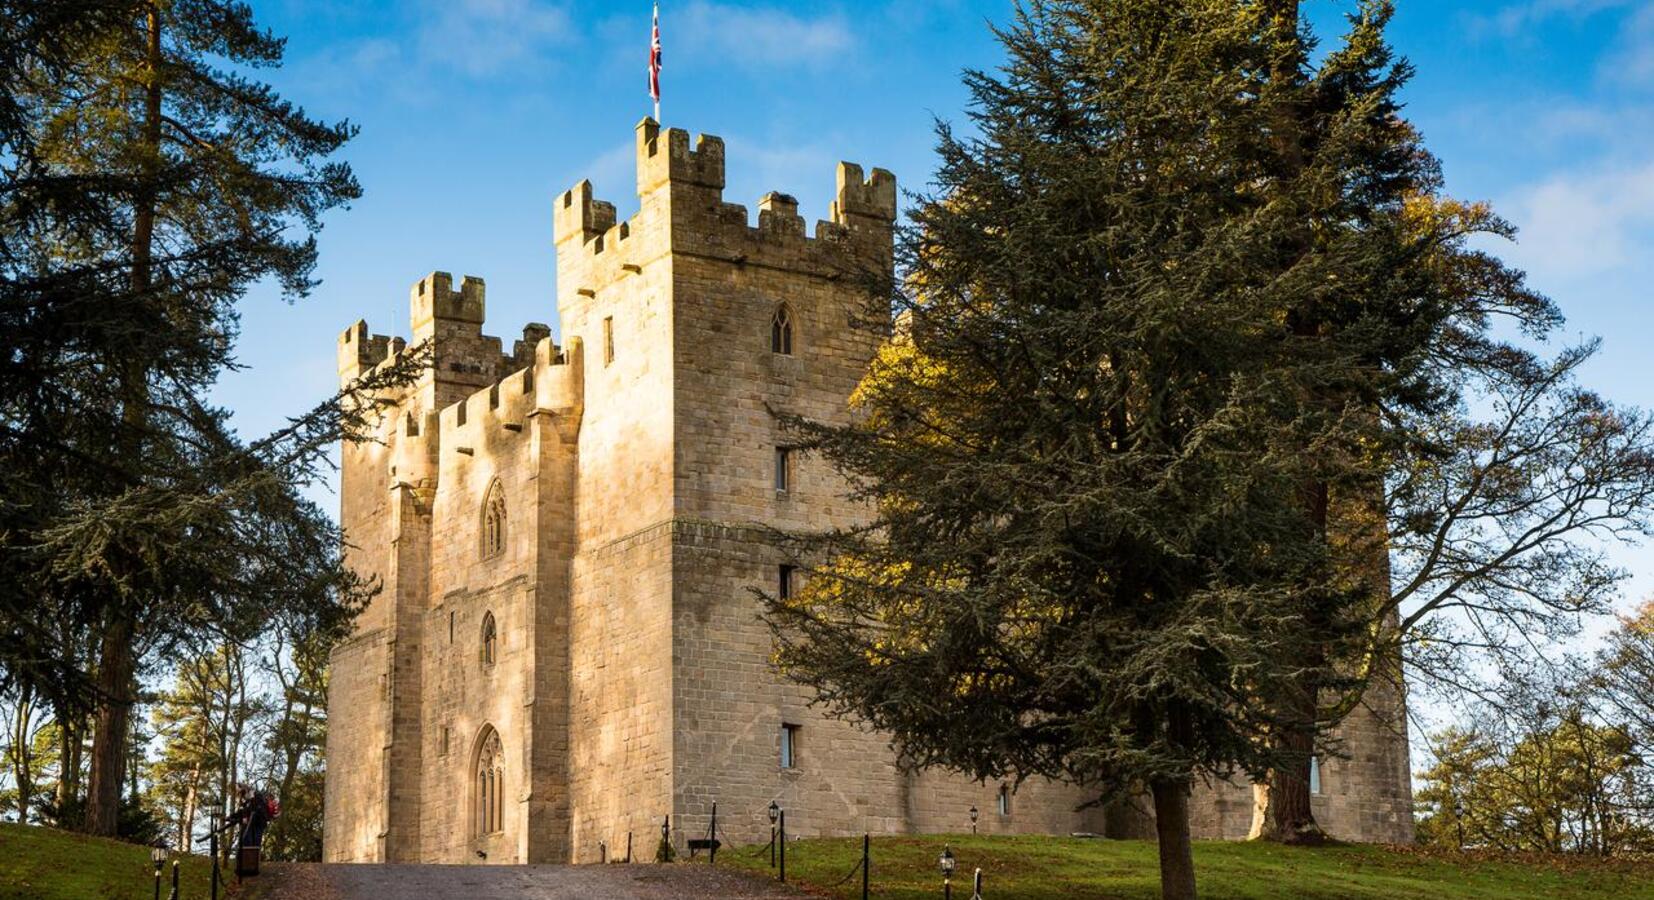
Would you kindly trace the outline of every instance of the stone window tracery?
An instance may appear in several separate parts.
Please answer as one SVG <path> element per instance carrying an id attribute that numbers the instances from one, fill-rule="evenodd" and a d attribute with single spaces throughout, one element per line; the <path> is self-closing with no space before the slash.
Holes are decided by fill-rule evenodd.
<path id="1" fill-rule="evenodd" d="M 491 485 L 485 497 L 482 521 L 481 557 L 486 559 L 498 556 L 504 552 L 507 518 L 505 496 L 500 482 L 496 479 Z"/>
<path id="2" fill-rule="evenodd" d="M 501 741 L 497 732 L 492 726 L 485 726 L 484 734 L 478 745 L 474 769 L 473 799 L 476 833 L 479 837 L 503 831 L 504 757 Z"/>
<path id="3" fill-rule="evenodd" d="M 771 329 L 771 348 L 773 353 L 788 355 L 793 354 L 793 326 L 791 313 L 788 304 L 782 303 L 777 306 L 772 316 Z"/>

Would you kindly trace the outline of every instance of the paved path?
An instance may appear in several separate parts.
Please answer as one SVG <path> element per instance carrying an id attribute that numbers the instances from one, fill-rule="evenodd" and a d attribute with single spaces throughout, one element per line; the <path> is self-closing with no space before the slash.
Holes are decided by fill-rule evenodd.
<path id="1" fill-rule="evenodd" d="M 721 868 L 702 865 L 474 866 L 266 864 L 253 897 L 257 900 L 531 900 L 688 900 L 692 898 L 718 898 L 722 900 L 796 900 L 802 895 L 766 881 Z"/>

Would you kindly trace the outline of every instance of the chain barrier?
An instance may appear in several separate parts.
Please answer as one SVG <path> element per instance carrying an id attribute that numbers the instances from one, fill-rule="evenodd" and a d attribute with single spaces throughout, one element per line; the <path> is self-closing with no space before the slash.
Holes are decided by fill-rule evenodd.
<path id="1" fill-rule="evenodd" d="M 839 880 L 827 887 L 834 888 L 841 886 L 847 882 L 853 877 L 860 872 L 866 861 L 865 859 L 859 859 L 853 868 Z"/>

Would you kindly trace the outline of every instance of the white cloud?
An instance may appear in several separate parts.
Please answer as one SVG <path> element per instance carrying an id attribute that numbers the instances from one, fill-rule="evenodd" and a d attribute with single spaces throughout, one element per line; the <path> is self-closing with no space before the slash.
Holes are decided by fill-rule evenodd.
<path id="1" fill-rule="evenodd" d="M 550 47 L 571 38 L 574 26 L 566 9 L 535 0 L 431 0 L 421 6 L 418 40 L 420 59 L 436 61 L 476 76 L 490 75 L 529 61 Z"/>
<path id="2" fill-rule="evenodd" d="M 1508 37 L 1542 20 L 1555 16 L 1582 17 L 1606 10 L 1639 4 L 1640 0 L 1528 0 L 1524 2 L 1510 5 L 1490 14 L 1473 16 L 1471 20 L 1473 28 L 1480 31 L 1492 31 Z"/>
<path id="3" fill-rule="evenodd" d="M 1654 4 L 1641 6 L 1626 19 L 1616 39 L 1616 46 L 1601 63 L 1600 71 L 1605 80 L 1623 84 L 1647 86 L 1654 85 Z"/>
<path id="4" fill-rule="evenodd" d="M 1513 220 L 1522 228 L 1518 245 L 1506 255 L 1542 280 L 1572 279 L 1604 273 L 1636 263 L 1654 237 L 1654 162 L 1630 166 L 1602 168 L 1586 172 L 1559 173 L 1517 194 L 1514 203 L 1507 205 Z"/>
<path id="5" fill-rule="evenodd" d="M 820 66 L 837 61 L 854 48 L 855 41 L 849 22 L 838 12 L 809 18 L 775 7 L 744 7 L 699 0 L 671 19 L 663 18 L 662 27 L 666 66 L 671 67 L 674 28 L 681 43 L 694 53 L 709 53 L 748 67 L 771 66 Z"/>
<path id="6" fill-rule="evenodd" d="M 1654 87 L 1654 0 L 1528 0 L 1506 6 L 1492 13 L 1472 15 L 1468 18 L 1470 32 L 1474 35 L 1509 40 L 1514 39 L 1535 40 L 1539 38 L 1538 28 L 1547 20 L 1560 18 L 1578 21 L 1600 13 L 1616 12 L 1617 26 L 1610 48 L 1598 61 L 1597 72 L 1599 81 L 1612 85 L 1639 87 Z"/>

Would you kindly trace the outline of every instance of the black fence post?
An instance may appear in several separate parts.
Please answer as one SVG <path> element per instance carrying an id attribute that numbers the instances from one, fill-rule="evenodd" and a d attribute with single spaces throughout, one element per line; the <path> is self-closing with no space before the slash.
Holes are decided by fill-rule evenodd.
<path id="1" fill-rule="evenodd" d="M 179 896 L 179 874 L 180 862 L 174 859 L 172 869 L 172 881 L 171 892 L 169 896 L 169 900 L 178 900 Z"/>
<path id="2" fill-rule="evenodd" d="M 159 852 L 157 851 L 154 861 L 154 900 L 160 900 L 160 896 L 163 862 L 159 857 Z"/>
<path id="3" fill-rule="evenodd" d="M 632 863 L 632 843 L 633 833 L 628 830 L 627 837 L 627 846 L 625 862 L 628 864 Z"/>
<path id="4" fill-rule="evenodd" d="M 779 881 L 785 884 L 786 878 L 786 850 L 785 811 L 783 808 L 779 813 Z"/>
<path id="5" fill-rule="evenodd" d="M 870 840 L 870 835 L 864 833 L 864 839 L 862 861 L 862 900 L 868 900 L 869 896 Z"/>
<path id="6" fill-rule="evenodd" d="M 981 868 L 976 868 L 974 875 L 973 895 L 972 900 L 983 900 L 982 895 L 983 877 Z"/>
<path id="7" fill-rule="evenodd" d="M 711 808 L 711 819 L 709 827 L 709 865 L 715 865 L 716 855 L 718 847 L 717 832 L 717 803 L 714 801 Z"/>

